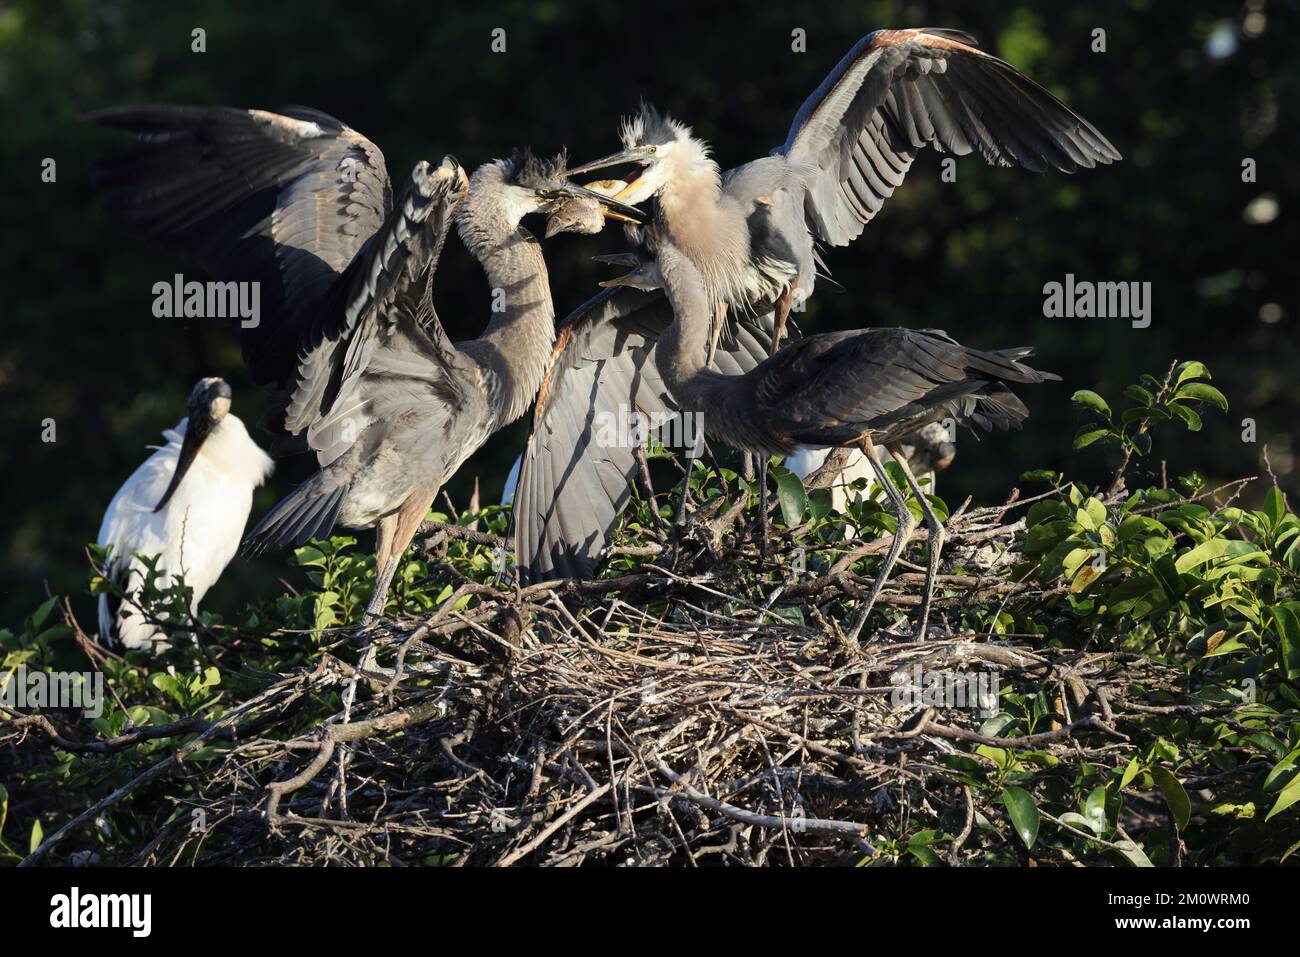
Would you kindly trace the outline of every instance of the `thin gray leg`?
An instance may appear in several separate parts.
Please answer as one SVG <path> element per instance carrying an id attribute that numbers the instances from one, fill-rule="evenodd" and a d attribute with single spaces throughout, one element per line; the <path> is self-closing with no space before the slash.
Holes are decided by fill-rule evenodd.
<path id="1" fill-rule="evenodd" d="M 906 459 L 891 450 L 891 454 L 902 470 L 906 481 L 921 507 L 928 530 L 926 578 L 917 627 L 915 634 L 921 638 L 926 637 L 926 631 L 933 593 L 940 560 L 940 555 L 945 536 L 944 528 L 912 473 Z"/>
<path id="2" fill-rule="evenodd" d="M 386 563 L 384 568 L 378 573 L 374 592 L 365 612 L 365 621 L 382 617 L 386 603 L 387 595 L 397 567 L 400 563 L 400 558 L 389 558 Z"/>
<path id="3" fill-rule="evenodd" d="M 854 644 L 858 643 L 859 635 L 869 616 L 889 574 L 897 560 L 906 541 L 910 538 L 916 524 L 902 494 L 893 483 L 885 469 L 875 445 L 869 441 L 864 441 L 861 447 L 876 475 L 892 502 L 896 519 L 896 528 L 890 548 L 879 570 L 866 602 L 855 620 L 848 638 Z"/>

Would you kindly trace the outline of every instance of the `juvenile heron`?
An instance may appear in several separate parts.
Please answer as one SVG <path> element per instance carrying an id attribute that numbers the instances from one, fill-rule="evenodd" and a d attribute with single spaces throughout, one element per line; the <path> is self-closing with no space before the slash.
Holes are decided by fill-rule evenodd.
<path id="1" fill-rule="evenodd" d="M 179 575 L 192 590 L 191 608 L 193 612 L 235 554 L 251 507 L 253 490 L 270 477 L 274 462 L 250 438 L 241 420 L 230 412 L 232 390 L 221 378 L 204 378 L 196 384 L 189 397 L 187 418 L 162 434 L 167 441 L 138 468 L 114 496 L 104 516 L 97 539 L 99 545 L 112 549 L 104 572 L 130 596 L 136 595 L 147 571 L 138 556 L 157 557 L 158 586 L 165 588 Z M 115 610 L 107 594 L 97 600 L 100 637 L 107 639 L 114 634 L 129 649 L 166 648 L 164 632 L 147 619 L 135 601 L 122 602 Z"/>
<path id="2" fill-rule="evenodd" d="M 921 148 L 963 156 L 977 150 L 989 164 L 1070 173 L 1122 158 L 1101 132 L 1013 66 L 976 48 L 974 38 L 957 30 L 879 30 L 860 39 L 800 108 L 783 144 L 768 155 L 722 174 L 707 145 L 686 126 L 646 106 L 622 126 L 623 151 L 570 169 L 570 175 L 621 165 L 633 165 L 618 199 L 634 204 L 657 195 L 671 241 L 696 262 L 711 297 L 741 311 L 775 302 L 778 338 L 795 297 L 812 295 L 820 262 L 814 244 L 845 245 L 858 236 L 901 182 Z M 765 206 L 771 212 L 756 223 L 755 213 Z"/>
<path id="3" fill-rule="evenodd" d="M 380 616 L 399 561 L 442 486 L 489 436 L 523 414 L 537 391 L 554 338 L 554 311 L 540 243 L 519 224 L 527 214 L 547 211 L 564 197 L 586 196 L 636 216 L 636 210 L 562 181 L 563 156 L 545 163 L 526 153 L 483 165 L 468 182 L 462 169 L 448 157 L 436 171 L 421 163 L 416 167 L 382 228 L 363 247 L 320 307 L 304 342 L 297 383 L 284 417 L 287 432 L 305 436 L 322 468 L 275 507 L 247 538 L 250 552 L 328 535 L 336 522 L 355 528 L 377 527 L 376 587 L 366 615 Z M 431 302 L 433 272 L 446 235 L 459 210 L 458 233 L 504 301 L 477 340 L 452 344 L 442 327 Z"/>
<path id="4" fill-rule="evenodd" d="M 522 156 L 479 169 L 462 220 L 460 233 L 506 298 L 507 312 L 497 314 L 480 341 L 449 344 L 427 298 L 433 266 L 458 202 L 445 192 L 462 176 L 418 166 L 402 202 L 396 205 L 382 153 L 376 145 L 334 117 L 302 106 L 274 112 L 227 107 L 147 106 L 109 109 L 92 115 L 99 124 L 132 133 L 143 145 L 99 163 L 97 177 L 108 211 L 142 234 L 185 254 L 221 281 L 257 281 L 262 292 L 259 324 L 240 329 L 241 346 L 252 377 L 283 395 L 285 407 L 270 423 L 275 454 L 314 451 L 323 470 L 275 509 L 249 538 L 251 551 L 326 533 L 336 520 L 379 528 L 377 575 L 390 574 L 423 515 L 418 500 L 445 479 L 494 429 L 521 415 L 538 387 L 554 333 L 549 289 L 537 242 L 517 226 L 524 214 L 549 209 L 562 198 L 607 206 L 618 215 L 635 217 L 635 210 L 565 183 L 546 182 L 542 174 L 560 172 Z M 381 610 L 386 587 L 377 589 L 370 611 Z"/>
<path id="5" fill-rule="evenodd" d="M 800 447 L 858 447 L 869 460 L 878 482 L 890 497 L 897 522 L 892 542 L 850 636 L 856 639 L 915 524 L 904 497 L 888 477 L 879 447 L 900 441 L 930 423 L 946 418 L 985 429 L 1018 427 L 1029 411 L 1004 383 L 1032 384 L 1059 377 L 1032 369 L 1019 361 L 1032 351 L 1024 348 L 988 352 L 965 348 L 939 330 L 865 329 L 815 335 L 792 341 L 745 375 L 728 375 L 706 366 L 702 359 L 714 314 L 707 284 L 696 264 L 663 231 L 655 236 L 656 259 L 623 279 L 641 284 L 661 283 L 677 318 L 658 340 L 654 358 L 668 388 L 681 407 L 695 412 L 707 435 L 752 453 L 788 455 Z M 892 453 L 921 509 L 929 531 L 926 580 L 916 634 L 925 634 L 944 530 L 903 457 Z"/>
<path id="6" fill-rule="evenodd" d="M 952 30 L 881 30 L 861 38 L 799 109 L 783 144 L 769 155 L 723 173 L 688 127 L 645 107 L 622 126 L 622 151 L 570 170 L 570 175 L 618 165 L 632 166 L 618 199 L 634 204 L 657 194 L 670 238 L 701 271 L 711 303 L 730 320 L 715 326 L 722 336 L 716 366 L 734 375 L 752 368 L 778 344 L 792 305 L 812 292 L 822 265 L 815 244 L 844 245 L 856 238 L 903 180 L 917 154 L 926 147 L 958 156 L 977 151 L 991 165 L 1071 172 L 1113 162 L 1121 156 L 1099 131 L 1014 67 L 975 48 L 971 36 Z M 660 293 L 621 288 L 600 293 L 564 320 L 539 400 L 514 506 L 517 559 L 526 578 L 587 577 L 629 497 L 635 459 L 629 448 L 594 442 L 590 422 L 629 409 L 649 415 L 673 409 L 652 357 L 656 338 L 672 319 Z"/>

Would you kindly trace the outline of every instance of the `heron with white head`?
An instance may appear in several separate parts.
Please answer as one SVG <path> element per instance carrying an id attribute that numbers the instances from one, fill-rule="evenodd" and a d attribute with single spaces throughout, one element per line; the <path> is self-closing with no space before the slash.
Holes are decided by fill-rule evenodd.
<path id="1" fill-rule="evenodd" d="M 104 572 L 127 596 L 125 601 L 102 593 L 97 603 L 101 638 L 116 637 L 127 649 L 165 649 L 166 634 L 141 608 L 137 597 L 147 572 L 141 557 L 156 557 L 157 587 L 166 589 L 178 576 L 190 587 L 193 612 L 236 553 L 251 508 L 253 491 L 269 477 L 275 467 L 270 457 L 250 438 L 242 421 L 231 412 L 232 390 L 222 378 L 201 378 L 190 394 L 186 419 L 162 434 L 167 441 L 138 468 L 114 496 L 104 516 L 97 539 L 99 546 L 111 549 Z"/>
<path id="2" fill-rule="evenodd" d="M 949 29 L 876 30 L 856 43 L 798 110 L 784 142 L 769 155 L 724 172 L 712 158 L 709 145 L 684 124 L 645 106 L 621 126 L 622 150 L 569 170 L 570 176 L 620 165 L 627 186 L 614 197 L 632 205 L 657 196 L 667 235 L 700 272 L 713 310 L 719 371 L 746 372 L 778 346 L 796 301 L 811 294 L 824 268 L 817 245 L 845 246 L 858 236 L 903 181 L 919 153 L 926 149 L 957 156 L 977 153 L 990 165 L 1072 173 L 1117 161 L 1121 155 L 1095 127 L 1009 63 L 981 51 L 969 35 Z M 675 408 L 653 360 L 654 342 L 672 320 L 660 293 L 622 287 L 599 294 L 566 318 L 537 409 L 515 503 L 517 559 L 529 577 L 588 577 L 624 505 L 635 462 L 629 451 L 596 443 L 584 423 L 627 407 L 650 414 Z"/>

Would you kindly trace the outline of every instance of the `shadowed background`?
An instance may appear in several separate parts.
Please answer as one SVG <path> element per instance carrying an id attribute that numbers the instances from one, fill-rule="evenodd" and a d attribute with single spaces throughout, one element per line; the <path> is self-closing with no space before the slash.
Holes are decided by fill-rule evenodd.
<path id="1" fill-rule="evenodd" d="M 1162 372 L 1175 359 L 1203 359 L 1232 404 L 1228 416 L 1210 410 L 1200 434 L 1168 426 L 1149 465 L 1167 457 L 1171 476 L 1195 468 L 1211 480 L 1259 473 L 1264 443 L 1285 489 L 1300 491 L 1293 446 L 1299 400 L 1295 387 L 1297 133 L 1296 3 L 1185 2 L 789 3 L 729 15 L 701 5 L 484 2 L 453 10 L 448 4 L 208 1 L 180 4 L 25 0 L 0 5 L 0 151 L 7 176 L 0 241 L 4 334 L 0 342 L 0 428 L 5 450 L 1 625 L 14 625 L 50 591 L 83 597 L 88 573 L 83 552 L 115 490 L 182 414 L 189 389 L 200 376 L 220 374 L 235 387 L 234 413 L 255 423 L 267 402 L 246 380 L 234 334 L 209 321 L 156 319 L 152 312 L 154 282 L 208 277 L 174 254 L 129 237 L 101 213 L 88 183 L 92 160 L 129 142 L 80 121 L 83 110 L 140 102 L 220 104 L 268 108 L 299 102 L 332 113 L 379 144 L 398 185 L 416 161 L 453 154 L 470 169 L 523 144 L 547 153 L 566 145 L 575 163 L 613 150 L 617 120 L 644 96 L 709 139 L 724 170 L 781 144 L 799 105 L 859 37 L 877 27 L 942 26 L 966 29 L 1093 122 L 1126 157 L 1115 166 L 1072 177 L 987 168 L 976 156 L 958 160 L 956 183 L 941 182 L 939 155 L 923 152 L 905 183 L 855 244 L 826 254 L 842 294 L 823 283 L 799 322 L 805 332 L 873 325 L 941 327 L 975 348 L 1036 345 L 1039 367 L 1060 373 L 1065 381 L 1023 391 L 1033 413 L 1025 432 L 980 442 L 963 433 L 956 462 L 938 484 L 947 501 L 1001 499 L 1027 468 L 1058 468 L 1100 482 L 1115 462 L 1096 449 L 1071 454 L 1073 389 L 1095 388 L 1112 400 L 1141 372 Z M 1087 280 L 1151 282 L 1152 324 L 1135 330 L 1125 320 L 1044 319 L 1043 285 L 1068 273 Z M 476 336 L 489 315 L 489 290 L 477 263 L 453 240 L 443 256 L 434 293 L 439 315 L 454 339 Z M 600 237 L 560 236 L 546 248 L 557 312 L 562 316 L 588 296 L 603 273 L 588 257 L 623 245 L 613 229 Z M 447 489 L 462 508 L 478 475 L 486 502 L 494 501 L 527 431 L 524 421 L 492 438 Z M 275 588 L 282 564 L 274 558 L 233 563 L 204 606 L 226 611 Z M 309 462 L 288 460 L 255 499 L 252 522 L 308 472 Z M 191 30 L 205 29 L 207 53 L 191 53 Z M 57 182 L 40 182 L 45 157 L 57 161 Z M 1241 441 L 1246 416 L 1257 420 L 1257 443 Z M 806 53 L 791 52 L 791 31 L 806 30 Z M 491 53 L 493 29 L 505 29 L 506 53 Z M 1242 183 L 1245 158 L 1256 160 L 1258 182 Z M 56 423 L 57 442 L 41 441 L 46 418 Z M 1106 53 L 1091 51 L 1097 29 L 1105 30 Z"/>

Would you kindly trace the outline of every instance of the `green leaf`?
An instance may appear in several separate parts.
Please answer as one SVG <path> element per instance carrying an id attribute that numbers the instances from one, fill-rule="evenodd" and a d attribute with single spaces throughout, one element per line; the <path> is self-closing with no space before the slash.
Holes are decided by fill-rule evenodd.
<path id="1" fill-rule="evenodd" d="M 1065 505 L 1058 501 L 1048 499 L 1033 503 L 1026 514 L 1026 527 L 1032 527 L 1050 519 L 1066 516 L 1069 511 Z"/>
<path id="2" fill-rule="evenodd" d="M 1124 840 L 1116 843 L 1115 848 L 1133 865 L 1139 867 L 1155 867 L 1141 847 L 1131 841 Z"/>
<path id="3" fill-rule="evenodd" d="M 1220 538 L 1211 538 L 1178 557 L 1174 564 L 1175 570 L 1180 574 L 1185 574 L 1192 569 L 1222 556 L 1227 553 L 1230 544 L 1228 540 Z"/>
<path id="4" fill-rule="evenodd" d="M 807 494 L 798 476 L 785 470 L 775 472 L 778 489 L 778 496 L 784 522 L 789 528 L 801 524 L 807 504 Z"/>
<path id="5" fill-rule="evenodd" d="M 1061 477 L 1060 473 L 1052 470 L 1042 469 L 1037 469 L 1024 472 L 1020 475 L 1020 480 L 1024 482 L 1034 482 L 1054 485 Z"/>
<path id="6" fill-rule="evenodd" d="M 1161 765 L 1155 765 L 1150 768 L 1152 776 L 1163 795 L 1172 813 L 1179 831 L 1185 830 L 1190 817 L 1190 800 L 1182 784 L 1170 770 Z"/>
<path id="7" fill-rule="evenodd" d="M 1071 400 L 1075 404 L 1099 413 L 1108 419 L 1111 414 L 1110 407 L 1100 395 L 1090 390 L 1078 390 L 1072 395 Z"/>
<path id="8" fill-rule="evenodd" d="M 1152 393 L 1138 385 L 1134 384 L 1127 387 L 1124 392 L 1125 397 L 1146 407 L 1152 406 L 1155 402 L 1155 398 Z"/>
<path id="9" fill-rule="evenodd" d="M 1041 816 L 1035 800 L 1029 792 L 1021 788 L 1012 786 L 1005 789 L 1000 797 L 1007 809 L 1015 830 L 1027 848 L 1031 848 L 1036 841 L 1041 821 Z"/>
<path id="10" fill-rule="evenodd" d="M 1175 413 L 1184 423 L 1189 431 L 1200 431 L 1203 425 L 1202 420 L 1198 413 L 1186 406 L 1182 405 L 1174 405 L 1173 409 Z"/>
<path id="11" fill-rule="evenodd" d="M 38 630 L 47 618 L 52 610 L 59 600 L 59 596 L 55 595 L 44 602 L 32 613 L 30 620 L 32 632 Z"/>
<path id="12" fill-rule="evenodd" d="M 43 839 L 43 830 L 39 818 L 33 821 L 29 842 L 29 853 L 34 852 L 39 846 Z"/>
<path id="13" fill-rule="evenodd" d="M 1275 484 L 1266 495 L 1264 503 L 1264 511 L 1268 518 L 1270 533 L 1278 528 L 1286 514 L 1285 497 L 1279 488 Z"/>
<path id="14" fill-rule="evenodd" d="M 1121 777 L 1120 786 L 1121 791 L 1127 787 L 1141 772 L 1144 769 L 1135 756 L 1130 761 Z"/>
<path id="15" fill-rule="evenodd" d="M 1096 836 L 1100 836 L 1104 831 L 1104 825 L 1098 827 L 1096 822 L 1076 812 L 1065 812 L 1060 816 L 1059 820 L 1063 823 L 1071 826 L 1079 830 L 1092 831 Z"/>
<path id="16" fill-rule="evenodd" d="M 1102 834 L 1109 830 L 1106 808 L 1107 788 L 1103 785 L 1095 788 L 1091 791 L 1084 804 L 1084 816 L 1093 822 L 1092 828 L 1097 834 Z"/>
<path id="17" fill-rule="evenodd" d="M 1181 363 L 1175 371 L 1175 386 L 1181 386 L 1185 381 L 1197 379 L 1209 379 L 1213 377 L 1203 363 L 1194 360 Z"/>
<path id="18" fill-rule="evenodd" d="M 1207 384 L 1199 382 L 1189 382 L 1179 388 L 1173 399 L 1190 399 L 1206 402 L 1216 406 L 1222 411 L 1228 411 L 1228 402 L 1222 393 L 1217 389 Z"/>
<path id="19" fill-rule="evenodd" d="M 1090 430 L 1077 435 L 1073 442 L 1072 451 L 1078 451 L 1091 445 L 1109 436 L 1111 431 L 1102 427 L 1101 429 Z"/>
<path id="20" fill-rule="evenodd" d="M 184 690 L 177 679 L 171 675 L 164 672 L 156 672 L 150 678 L 150 682 L 154 688 L 166 694 L 183 707 L 186 702 L 186 695 Z"/>
<path id="21" fill-rule="evenodd" d="M 1279 640 L 1279 653 L 1288 678 L 1300 677 L 1300 602 L 1285 602 L 1270 609 L 1275 622 Z"/>
<path id="22" fill-rule="evenodd" d="M 814 489 L 807 492 L 810 518 L 815 522 L 819 522 L 832 512 L 834 506 L 832 493 L 830 489 Z"/>
<path id="23" fill-rule="evenodd" d="M 1281 791 L 1276 802 L 1266 816 L 1264 821 L 1268 821 L 1300 800 L 1300 775 L 1296 775 Z"/>
<path id="24" fill-rule="evenodd" d="M 926 845 L 920 844 L 909 844 L 908 851 L 920 861 L 923 865 L 928 867 L 939 866 L 942 862 L 933 849 Z"/>

